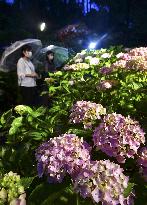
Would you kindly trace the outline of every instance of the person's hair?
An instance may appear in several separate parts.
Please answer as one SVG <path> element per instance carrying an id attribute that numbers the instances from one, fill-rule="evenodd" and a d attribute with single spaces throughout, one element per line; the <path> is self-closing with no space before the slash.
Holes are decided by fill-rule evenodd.
<path id="1" fill-rule="evenodd" d="M 22 52 L 31 51 L 32 51 L 32 47 L 29 45 L 24 45 L 21 50 L 21 56 L 24 57 L 24 53 Z"/>
<path id="2" fill-rule="evenodd" d="M 54 57 L 54 52 L 50 50 L 46 52 L 46 61 L 49 62 L 48 55 L 53 54 Z M 52 61 L 53 63 L 53 60 Z"/>

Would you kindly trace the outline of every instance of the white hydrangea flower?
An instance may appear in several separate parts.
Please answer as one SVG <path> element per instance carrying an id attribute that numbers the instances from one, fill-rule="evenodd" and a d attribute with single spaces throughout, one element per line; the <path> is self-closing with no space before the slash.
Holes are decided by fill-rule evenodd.
<path id="1" fill-rule="evenodd" d="M 103 58 L 110 58 L 111 56 L 111 54 L 107 53 L 105 53 L 100 56 Z"/>
<path id="2" fill-rule="evenodd" d="M 99 59 L 95 57 L 91 59 L 90 60 L 90 65 L 98 65 L 99 63 Z"/>

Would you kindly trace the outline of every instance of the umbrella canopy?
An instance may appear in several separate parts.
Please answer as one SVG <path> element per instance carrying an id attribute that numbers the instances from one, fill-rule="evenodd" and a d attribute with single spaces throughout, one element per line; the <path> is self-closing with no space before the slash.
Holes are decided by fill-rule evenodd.
<path id="1" fill-rule="evenodd" d="M 21 50 L 22 46 L 27 45 L 25 44 L 29 44 L 32 48 L 33 54 L 33 56 L 37 54 L 35 53 L 38 53 L 42 47 L 42 44 L 40 40 L 36 39 L 24 39 L 26 40 L 17 41 L 13 44 L 5 49 L 5 50 L 2 55 L 2 57 L 0 63 L 0 70 L 9 71 L 16 69 L 16 66 L 17 62 L 21 55 Z"/>
<path id="2" fill-rule="evenodd" d="M 51 45 L 49 46 L 48 46 L 40 50 L 39 56 L 37 58 L 41 61 L 45 62 L 45 55 L 48 50 L 49 52 L 49 50 L 54 52 L 54 59 L 55 67 L 59 67 L 63 65 L 61 64 L 64 64 L 68 59 L 68 50 L 67 48 Z"/>

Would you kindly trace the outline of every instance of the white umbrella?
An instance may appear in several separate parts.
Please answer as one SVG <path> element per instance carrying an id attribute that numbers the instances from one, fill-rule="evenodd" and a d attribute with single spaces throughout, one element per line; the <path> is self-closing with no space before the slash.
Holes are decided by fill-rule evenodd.
<path id="1" fill-rule="evenodd" d="M 68 50 L 67 48 L 51 45 L 46 47 L 42 49 L 41 48 L 39 55 L 41 56 L 37 57 L 41 59 L 45 57 L 46 52 L 49 51 L 53 51 L 54 53 L 54 59 L 55 67 L 59 67 L 68 60 L 69 56 L 68 55 Z M 44 60 L 46 59 L 42 59 Z"/>
<path id="2" fill-rule="evenodd" d="M 23 40 L 17 41 L 10 46 L 6 48 L 2 55 L 2 57 L 0 63 L 0 70 L 6 71 L 10 71 L 15 69 L 16 67 L 17 62 L 21 55 L 21 50 L 22 46 L 26 45 L 26 44 L 31 46 L 32 47 L 33 55 L 34 56 L 39 52 L 42 47 L 42 44 L 40 40 L 36 39 L 27 39 Z"/>

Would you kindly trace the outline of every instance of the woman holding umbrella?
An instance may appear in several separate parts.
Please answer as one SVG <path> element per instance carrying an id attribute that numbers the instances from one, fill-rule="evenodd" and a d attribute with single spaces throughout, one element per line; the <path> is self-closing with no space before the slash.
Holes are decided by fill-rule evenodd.
<path id="1" fill-rule="evenodd" d="M 54 59 L 54 52 L 49 50 L 49 51 L 46 52 L 46 57 L 45 66 L 45 70 L 44 74 L 45 76 L 43 77 L 48 77 L 48 72 L 49 72 L 53 73 L 57 71 L 55 66 Z"/>
<path id="2" fill-rule="evenodd" d="M 46 56 L 45 67 L 44 71 L 42 73 L 42 78 L 43 82 L 42 87 L 42 92 L 46 92 L 47 93 L 42 95 L 42 100 L 41 98 L 42 103 L 41 104 L 46 107 L 49 107 L 51 103 L 51 99 L 49 99 L 49 96 L 47 92 L 48 92 L 48 87 L 44 81 L 45 81 L 45 79 L 49 77 L 48 73 L 51 72 L 49 73 L 53 73 L 57 71 L 55 66 L 54 59 L 54 52 L 49 50 L 49 51 L 46 52 Z"/>
<path id="3" fill-rule="evenodd" d="M 38 78 L 38 74 L 35 72 L 35 68 L 32 62 L 31 63 L 32 54 L 32 50 L 31 46 L 27 45 L 24 45 L 21 50 L 21 57 L 18 61 L 17 66 L 18 86 L 20 87 L 20 91 L 22 98 L 22 104 L 24 104 L 30 106 L 34 106 L 36 103 L 36 95 L 37 97 L 36 90 L 36 79 Z"/>

